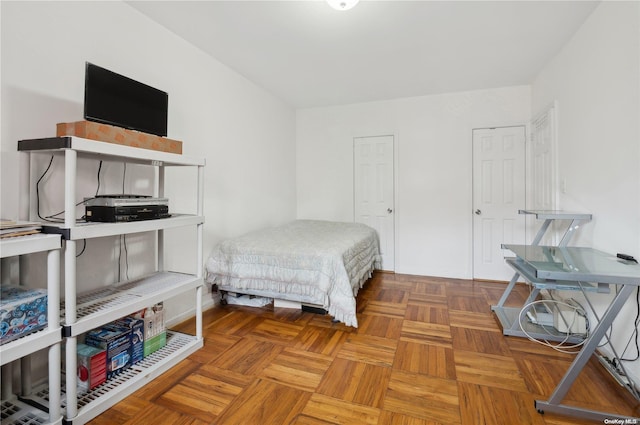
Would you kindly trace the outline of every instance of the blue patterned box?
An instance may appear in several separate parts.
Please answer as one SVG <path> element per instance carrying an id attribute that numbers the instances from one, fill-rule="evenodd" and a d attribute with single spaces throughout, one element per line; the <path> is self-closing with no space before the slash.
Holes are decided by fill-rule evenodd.
<path id="1" fill-rule="evenodd" d="M 31 333 L 47 326 L 47 291 L 43 289 L 33 289 L 10 285 L 4 285 L 0 287 L 0 345 Z"/>

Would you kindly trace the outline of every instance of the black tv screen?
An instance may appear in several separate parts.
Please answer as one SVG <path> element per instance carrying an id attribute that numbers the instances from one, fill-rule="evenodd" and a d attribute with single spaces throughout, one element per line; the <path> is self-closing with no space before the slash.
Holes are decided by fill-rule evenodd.
<path id="1" fill-rule="evenodd" d="M 167 136 L 168 104 L 168 94 L 165 92 L 111 71 L 87 62 L 86 64 L 85 81 L 84 119 L 91 121 L 99 122 L 161 136 Z"/>

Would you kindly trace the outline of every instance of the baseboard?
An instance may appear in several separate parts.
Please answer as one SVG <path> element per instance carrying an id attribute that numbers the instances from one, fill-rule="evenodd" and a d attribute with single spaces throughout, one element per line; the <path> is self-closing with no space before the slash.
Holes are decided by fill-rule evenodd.
<path id="1" fill-rule="evenodd" d="M 167 328 L 180 324 L 194 317 L 196 313 L 196 308 L 192 308 L 187 310 L 176 316 L 166 320 L 165 324 Z M 207 297 L 207 300 L 203 299 L 202 308 L 203 312 L 208 310 L 212 308 L 219 303 L 215 298 L 211 297 Z"/>
<path id="2" fill-rule="evenodd" d="M 635 374 L 631 372 L 629 367 L 624 367 L 627 374 L 627 377 L 633 387 L 638 391 L 640 391 L 640 380 Z M 596 353 L 609 358 L 610 359 L 614 358 L 613 353 L 606 347 L 601 347 L 596 350 Z"/>

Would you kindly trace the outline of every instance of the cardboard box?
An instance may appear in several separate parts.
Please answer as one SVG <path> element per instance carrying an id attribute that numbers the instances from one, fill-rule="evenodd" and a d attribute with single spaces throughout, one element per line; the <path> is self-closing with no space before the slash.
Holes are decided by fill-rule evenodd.
<path id="1" fill-rule="evenodd" d="M 144 358 L 144 344 L 145 340 L 144 335 L 144 321 L 133 317 L 125 317 L 112 323 L 117 326 L 131 329 L 131 363 L 135 364 Z"/>
<path id="2" fill-rule="evenodd" d="M 144 328 L 145 332 L 144 353 L 145 357 L 160 349 L 166 345 L 166 333 L 164 317 L 163 304 L 159 303 L 152 307 L 148 308 L 143 312 Z"/>
<path id="3" fill-rule="evenodd" d="M 107 380 L 127 369 L 131 366 L 131 329 L 120 327 L 106 325 L 101 328 L 95 329 L 87 333 L 85 339 L 85 344 L 96 347 L 102 348 L 106 350 L 107 375 Z"/>
<path id="4" fill-rule="evenodd" d="M 0 345 L 41 329 L 47 326 L 47 291 L 42 289 L 32 289 L 11 285 L 4 285 L 0 287 Z"/>
<path id="5" fill-rule="evenodd" d="M 79 393 L 85 393 L 106 381 L 107 358 L 105 349 L 99 348 L 84 344 L 77 344 L 77 388 Z"/>
<path id="6" fill-rule="evenodd" d="M 129 146 L 178 154 L 182 154 L 182 142 L 167 138 L 151 134 L 100 123 L 89 121 L 80 121 L 69 123 L 57 123 L 56 130 L 57 137 L 68 136 L 75 136 L 92 140 Z"/>

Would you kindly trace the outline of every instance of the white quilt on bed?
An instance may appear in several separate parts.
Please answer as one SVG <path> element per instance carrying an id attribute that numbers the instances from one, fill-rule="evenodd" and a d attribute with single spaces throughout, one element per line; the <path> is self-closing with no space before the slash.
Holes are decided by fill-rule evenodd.
<path id="1" fill-rule="evenodd" d="M 231 286 L 239 290 L 246 289 L 262 290 L 301 295 L 307 295 L 323 300 L 323 307 L 337 320 L 349 326 L 357 327 L 355 296 L 374 269 L 380 267 L 379 245 L 376 231 L 365 224 L 307 220 L 298 220 L 283 226 L 261 230 L 222 242 L 214 250 L 207 262 L 207 281 L 223 286 Z"/>

